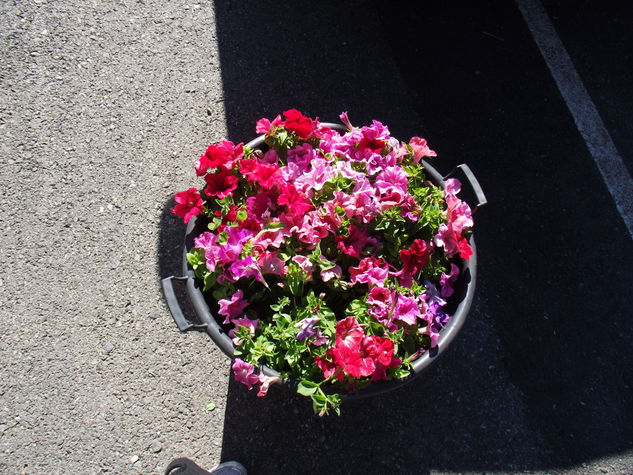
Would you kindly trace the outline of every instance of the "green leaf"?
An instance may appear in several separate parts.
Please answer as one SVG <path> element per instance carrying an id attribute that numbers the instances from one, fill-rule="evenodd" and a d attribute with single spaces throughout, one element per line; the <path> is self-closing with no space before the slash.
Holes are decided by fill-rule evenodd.
<path id="1" fill-rule="evenodd" d="M 204 408 L 206 412 L 210 412 L 214 411 L 216 407 L 215 403 L 211 400 L 205 405 L 205 408 Z"/>
<path id="2" fill-rule="evenodd" d="M 310 396 L 314 394 L 317 390 L 319 386 L 318 384 L 311 381 L 306 380 L 302 380 L 299 384 L 297 388 L 297 393 L 304 396 Z"/>

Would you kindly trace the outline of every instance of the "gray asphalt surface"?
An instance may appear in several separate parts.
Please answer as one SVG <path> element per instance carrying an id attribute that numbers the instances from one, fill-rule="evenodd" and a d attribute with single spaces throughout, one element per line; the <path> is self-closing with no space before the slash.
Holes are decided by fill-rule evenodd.
<path id="1" fill-rule="evenodd" d="M 633 243 L 515 4 L 487 1 L 466 7 L 424 3 L 407 7 L 368 1 L 311 3 L 239 2 L 36 0 L 0 3 L 0 369 L 0 473 L 162 473 L 172 459 L 186 455 L 209 469 L 222 460 L 238 459 L 253 473 L 633 473 L 633 326 L 631 318 Z M 178 333 L 158 286 L 160 278 L 180 274 L 180 247 L 185 227 L 169 211 L 174 193 L 197 185 L 192 164 L 208 144 L 227 138 L 245 142 L 254 136 L 254 121 L 292 107 L 331 122 L 346 109 L 355 125 L 381 119 L 397 137 L 425 136 L 439 155 L 434 166 L 447 173 L 457 163 L 468 162 L 482 184 L 491 203 L 475 216 L 480 266 L 476 301 L 460 337 L 430 372 L 396 392 L 344 405 L 341 418 L 316 419 L 307 401 L 276 388 L 261 400 L 231 381 L 229 363 L 204 333 Z M 631 8 L 547 1 L 545 5 L 627 166 L 631 169 L 631 72 Z"/>

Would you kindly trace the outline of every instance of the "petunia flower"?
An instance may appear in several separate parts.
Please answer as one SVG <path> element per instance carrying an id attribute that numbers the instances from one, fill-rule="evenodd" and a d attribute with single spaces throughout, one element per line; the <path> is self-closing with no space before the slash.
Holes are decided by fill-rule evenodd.
<path id="1" fill-rule="evenodd" d="M 199 215 L 204 210 L 203 202 L 196 188 L 191 188 L 185 191 L 177 193 L 174 198 L 175 202 L 177 203 L 171 211 L 174 214 L 184 219 L 184 223 L 188 223 L 192 217 Z"/>
<path id="2" fill-rule="evenodd" d="M 383 259 L 374 257 L 373 256 L 361 259 L 357 267 L 350 267 L 349 270 L 351 282 L 355 284 L 360 283 L 365 284 L 369 284 L 370 286 L 382 284 L 389 275 L 389 271 L 388 264 Z"/>
<path id="3" fill-rule="evenodd" d="M 256 384 L 260 381 L 258 375 L 254 373 L 254 366 L 244 361 L 239 358 L 236 358 L 232 366 L 233 371 L 235 380 L 242 383 L 247 386 L 249 390 L 253 388 L 251 387 Z"/>
<path id="4" fill-rule="evenodd" d="M 402 294 L 399 294 L 393 310 L 393 320 L 399 320 L 410 325 L 415 325 L 421 314 L 418 302 L 416 298 L 407 296 Z"/>
<path id="5" fill-rule="evenodd" d="M 256 124 L 256 133 L 264 134 L 268 134 L 273 128 L 278 126 L 283 125 L 283 121 L 278 114 L 272 122 L 265 118 L 258 120 Z"/>
<path id="6" fill-rule="evenodd" d="M 294 215 L 300 216 L 304 214 L 308 211 L 315 208 L 306 195 L 298 191 L 292 183 L 286 183 L 283 187 L 276 203 L 280 205 L 285 205 L 289 212 Z"/>
<path id="7" fill-rule="evenodd" d="M 235 335 L 235 329 L 236 331 L 240 325 L 248 329 L 251 336 L 254 336 L 256 330 L 259 325 L 259 319 L 252 320 L 244 316 L 245 317 L 231 319 L 231 323 L 234 323 L 234 328 L 229 331 L 229 336 L 232 340 L 234 345 L 237 346 L 241 345 L 243 342 L 240 338 Z"/>
<path id="8" fill-rule="evenodd" d="M 244 296 L 242 290 L 240 289 L 233 294 L 230 299 L 220 299 L 218 302 L 219 307 L 218 314 L 222 315 L 226 317 L 224 323 L 229 323 L 231 319 L 236 317 L 241 314 L 245 308 L 249 305 L 249 302 L 243 298 Z"/>
<path id="9" fill-rule="evenodd" d="M 458 266 L 451 262 L 451 268 L 449 274 L 442 273 L 440 277 L 441 293 L 441 297 L 445 298 L 449 297 L 454 294 L 453 285 L 459 275 L 460 271 Z"/>
<path id="10" fill-rule="evenodd" d="M 409 145 L 413 148 L 414 154 L 413 160 L 417 165 L 423 156 L 430 157 L 435 157 L 437 156 L 436 152 L 430 149 L 425 139 L 416 136 L 410 139 Z"/>
<path id="11" fill-rule="evenodd" d="M 259 385 L 259 390 L 257 394 L 258 397 L 262 397 L 266 395 L 270 385 L 281 379 L 277 376 L 268 376 L 261 373 L 258 375 L 260 387 Z"/>
<path id="12" fill-rule="evenodd" d="M 400 251 L 400 257 L 403 264 L 403 273 L 410 275 L 414 275 L 423 270 L 426 265 L 428 264 L 432 250 L 430 246 L 423 239 L 415 239 L 409 248 Z"/>
<path id="13" fill-rule="evenodd" d="M 315 121 L 305 116 L 295 109 L 291 109 L 283 112 L 285 118 L 284 127 L 288 130 L 296 133 L 299 138 L 306 139 L 310 137 L 316 126 Z"/>
<path id="14" fill-rule="evenodd" d="M 348 226 L 348 236 L 336 236 L 335 240 L 339 249 L 343 252 L 353 257 L 360 257 L 361 252 L 368 247 L 376 246 L 379 242 L 374 238 L 369 236 L 353 224 Z"/>
<path id="15" fill-rule="evenodd" d="M 230 194 L 238 187 L 238 178 L 227 171 L 224 170 L 219 172 L 205 175 L 205 181 L 207 182 L 207 186 L 204 191 L 207 195 L 216 197 L 219 199 L 223 199 Z"/>

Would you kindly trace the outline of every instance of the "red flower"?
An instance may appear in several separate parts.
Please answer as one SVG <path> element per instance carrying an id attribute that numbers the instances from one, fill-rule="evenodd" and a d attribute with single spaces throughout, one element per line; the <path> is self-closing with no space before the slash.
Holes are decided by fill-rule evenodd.
<path id="1" fill-rule="evenodd" d="M 315 356 L 315 363 L 324 372 L 324 377 L 328 378 L 333 375 L 341 382 L 345 374 L 357 379 L 370 376 L 372 380 L 386 379 L 386 369 L 397 367 L 402 361 L 394 357 L 394 344 L 390 339 L 371 335 L 365 335 L 362 328 L 353 316 L 337 322 L 336 333 L 336 341 L 335 346 L 327 351 L 325 358 Z"/>
<path id="2" fill-rule="evenodd" d="M 254 159 L 245 159 L 240 162 L 240 173 L 246 176 L 249 182 L 256 183 L 260 188 L 267 189 L 280 184 L 283 180 L 278 165 L 263 163 L 256 158 Z"/>
<path id="3" fill-rule="evenodd" d="M 285 128 L 297 134 L 299 138 L 306 139 L 310 137 L 315 128 L 315 124 L 313 120 L 308 117 L 304 116 L 297 109 L 290 109 L 283 113 L 285 117 Z"/>
<path id="4" fill-rule="evenodd" d="M 219 171 L 221 172 L 205 175 L 205 181 L 207 182 L 207 186 L 204 191 L 208 196 L 215 196 L 219 199 L 222 199 L 231 194 L 238 186 L 238 178 L 232 175 L 227 171 Z"/>
<path id="5" fill-rule="evenodd" d="M 459 240 L 458 241 L 457 246 L 460 257 L 461 257 L 466 260 L 469 260 L 471 255 L 473 254 L 472 250 L 466 238 L 462 236 L 461 236 Z"/>
<path id="6" fill-rule="evenodd" d="M 336 347 L 344 347 L 357 348 L 364 335 L 362 328 L 353 316 L 351 316 L 337 322 L 336 329 Z"/>
<path id="7" fill-rule="evenodd" d="M 233 168 L 237 160 L 243 156 L 243 142 L 236 145 L 229 141 L 223 141 L 218 144 L 210 145 L 198 161 L 195 166 L 197 176 L 201 176 L 205 174 L 209 168 L 217 168 L 221 167 L 225 170 L 229 170 Z"/>
<path id="8" fill-rule="evenodd" d="M 177 193 L 174 199 L 177 204 L 171 211 L 178 216 L 184 219 L 184 223 L 188 223 L 191 218 L 200 214 L 203 209 L 203 202 L 196 188 L 190 188 L 189 190 Z"/>
<path id="9" fill-rule="evenodd" d="M 286 205 L 291 214 L 297 216 L 301 216 L 314 207 L 306 195 L 297 191 L 293 184 L 288 183 L 282 187 L 281 193 L 277 199 L 277 204 L 282 205 Z"/>
<path id="10" fill-rule="evenodd" d="M 403 263 L 403 271 L 405 274 L 412 275 L 417 273 L 422 270 L 426 266 L 430 259 L 431 249 L 423 239 L 415 239 L 409 249 L 400 251 L 400 257 Z"/>
<path id="11" fill-rule="evenodd" d="M 379 154 L 385 146 L 385 141 L 381 140 L 374 139 L 370 139 L 364 136 L 358 144 L 358 151 L 365 155 L 370 154 Z"/>

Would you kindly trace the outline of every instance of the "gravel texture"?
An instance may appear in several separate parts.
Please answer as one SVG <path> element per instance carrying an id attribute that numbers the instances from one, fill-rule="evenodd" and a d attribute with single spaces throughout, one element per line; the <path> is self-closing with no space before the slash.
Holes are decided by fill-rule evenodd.
<path id="1" fill-rule="evenodd" d="M 253 473 L 544 473 L 620 474 L 633 472 L 633 412 L 630 304 L 632 246 L 554 84 L 514 4 L 490 1 L 453 9 L 431 2 L 405 10 L 370 1 L 333 2 L 259 2 L 159 0 L 3 0 L 0 4 L 0 428 L 0 473 L 160 474 L 174 457 L 189 457 L 208 469 L 222 460 L 238 459 Z M 355 125 L 379 118 L 401 139 L 425 135 L 440 154 L 436 166 L 444 173 L 462 161 L 471 164 L 491 202 L 476 218 L 479 267 L 477 295 L 462 336 L 422 378 L 381 397 L 346 403 L 341 417 L 315 418 L 307 401 L 275 387 L 262 399 L 230 380 L 229 362 L 204 333 L 178 333 L 162 296 L 160 278 L 179 274 L 184 225 L 170 211 L 173 193 L 198 185 L 191 165 L 208 144 L 226 138 L 242 142 L 252 138 L 254 121 L 292 107 L 330 122 L 346 109 Z"/>
<path id="2" fill-rule="evenodd" d="M 192 161 L 202 148 L 226 135 L 213 9 L 188 2 L 82 1 L 2 2 L 0 18 L 0 139 L 2 167 L 0 173 L 0 231 L 2 240 L 0 294 L 2 328 L 0 382 L 0 471 L 4 473 L 161 473 L 171 459 L 188 454 L 210 464 L 219 461 L 229 368 L 226 358 L 201 334 L 179 335 L 163 302 L 159 284 L 158 253 L 176 253 L 184 229 L 165 211 L 173 192 L 193 186 Z M 217 404 L 213 413 L 203 410 L 210 398 Z"/>

